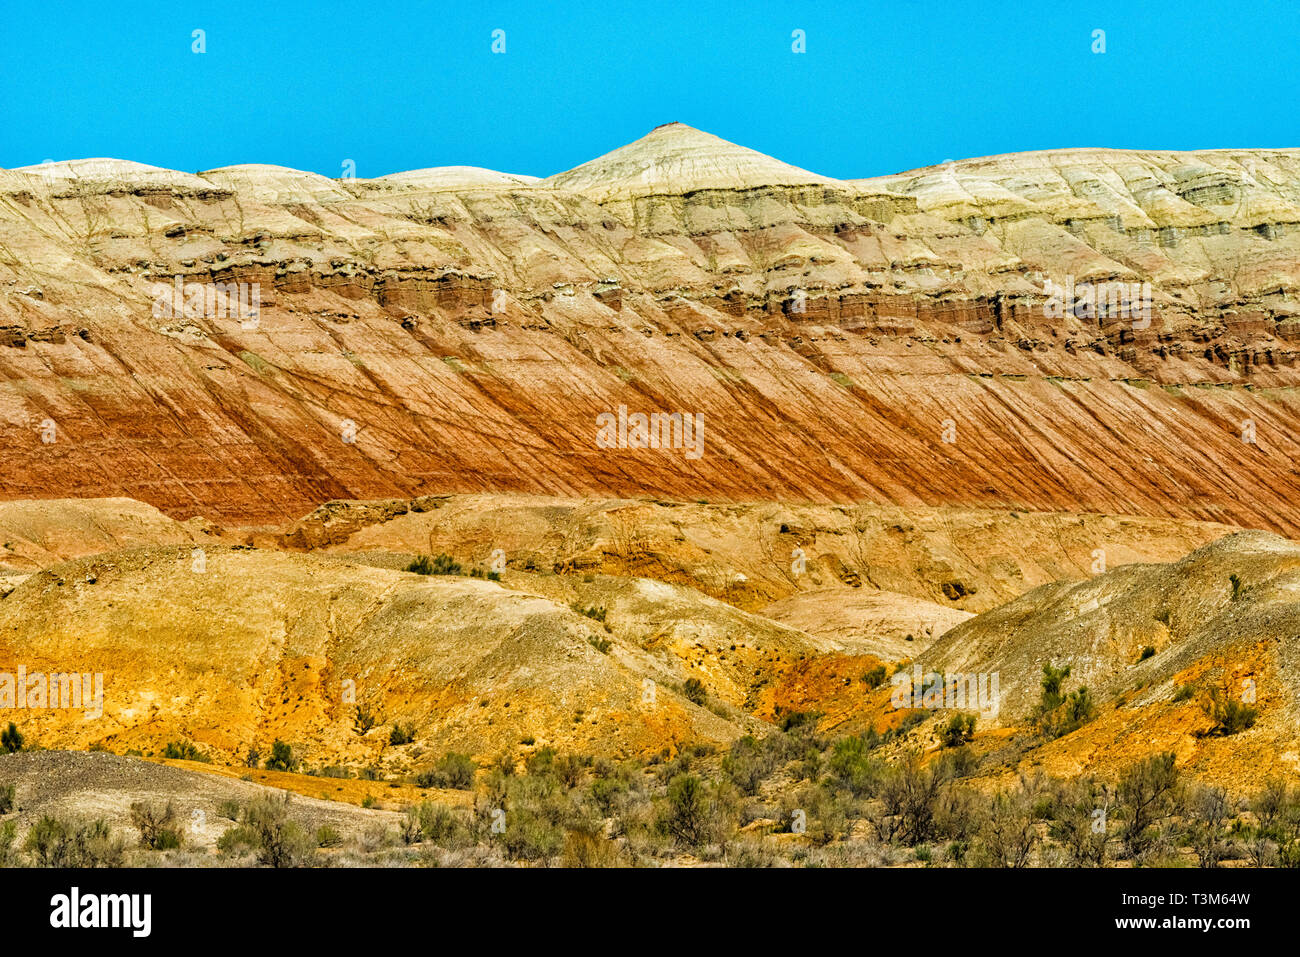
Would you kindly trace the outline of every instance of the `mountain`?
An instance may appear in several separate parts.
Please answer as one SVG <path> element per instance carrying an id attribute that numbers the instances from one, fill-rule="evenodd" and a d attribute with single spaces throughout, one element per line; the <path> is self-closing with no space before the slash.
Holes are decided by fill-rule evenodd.
<path id="1" fill-rule="evenodd" d="M 762 501 L 853 502 L 1163 516 L 1295 532 L 1300 261 L 1300 152 L 1256 149 L 1188 153 L 1073 150 L 973 159 L 872 180 L 831 180 L 676 123 L 598 159 L 542 180 L 459 167 L 349 180 L 255 164 L 193 174 L 98 158 L 0 172 L 0 438 L 6 450 L 0 499 L 122 497 L 149 503 L 170 516 L 243 524 L 291 522 L 329 499 L 405 499 L 451 492 Z M 598 416 L 614 416 L 698 415 L 699 454 L 600 441 Z M 1150 319 L 1060 308 L 1060 292 L 1092 283 L 1150 284 Z M 211 283 L 256 285 L 261 305 L 256 324 L 230 311 Z M 178 283 L 210 292 L 204 306 L 168 308 Z"/>

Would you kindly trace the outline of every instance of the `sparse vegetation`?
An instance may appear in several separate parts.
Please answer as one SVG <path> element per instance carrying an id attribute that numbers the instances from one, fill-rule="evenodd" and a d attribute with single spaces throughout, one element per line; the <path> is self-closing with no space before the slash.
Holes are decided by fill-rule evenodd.
<path id="1" fill-rule="evenodd" d="M 140 833 L 139 846 L 154 850 L 166 850 L 180 847 L 182 842 L 180 831 L 175 827 L 176 813 L 173 805 L 170 801 L 161 807 L 143 802 L 133 802 L 130 808 L 131 821 Z"/>
<path id="2" fill-rule="evenodd" d="M 698 705 L 703 705 L 707 699 L 707 691 L 702 681 L 697 678 L 692 677 L 687 679 L 684 683 L 682 689 L 682 695 L 692 702 Z"/>
<path id="3" fill-rule="evenodd" d="M 402 746 L 410 743 L 415 740 L 416 730 L 414 723 L 403 724 L 397 721 L 390 731 L 389 743 L 393 746 Z"/>
<path id="4" fill-rule="evenodd" d="M 6 753 L 15 753 L 23 750 L 24 744 L 24 737 L 13 722 L 9 722 L 7 728 L 0 732 L 0 745 Z"/>
<path id="5" fill-rule="evenodd" d="M 427 576 L 436 575 L 459 575 L 463 574 L 462 566 L 449 555 L 441 553 L 436 556 L 419 555 L 406 566 L 405 571 Z"/>
<path id="6" fill-rule="evenodd" d="M 955 748 L 973 739 L 976 722 L 976 716 L 972 714 L 953 714 L 939 732 L 940 742 L 945 748 Z"/>
<path id="7" fill-rule="evenodd" d="M 273 743 L 271 756 L 266 760 L 266 770 L 292 772 L 297 770 L 300 761 L 294 754 L 290 745 L 277 738 Z"/>
<path id="8" fill-rule="evenodd" d="M 431 768 L 417 775 L 416 782 L 419 787 L 468 790 L 473 788 L 477 766 L 469 756 L 455 752 L 448 752 L 438 763 Z"/>
<path id="9" fill-rule="evenodd" d="M 1210 734 L 1226 736 L 1236 734 L 1253 726 L 1258 716 L 1258 709 L 1229 695 L 1220 689 L 1210 689 L 1202 699 L 1202 707 L 1207 716 L 1214 722 Z"/>
<path id="10" fill-rule="evenodd" d="M 1034 721 L 1041 735 L 1049 740 L 1061 737 L 1074 731 L 1095 717 L 1096 707 L 1086 685 L 1066 695 L 1062 693 L 1063 681 L 1071 675 L 1071 667 L 1056 668 L 1049 663 L 1044 663 L 1042 672 L 1040 701 L 1034 713 Z"/>

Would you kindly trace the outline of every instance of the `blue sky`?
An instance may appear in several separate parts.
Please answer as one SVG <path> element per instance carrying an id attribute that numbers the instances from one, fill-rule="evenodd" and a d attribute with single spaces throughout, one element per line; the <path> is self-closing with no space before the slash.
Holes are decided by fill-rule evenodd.
<path id="1" fill-rule="evenodd" d="M 351 2 L 95 3 L 75 1 L 10 5 L 0 39 L 0 168 L 57 159 L 110 156 L 190 171 L 244 162 L 265 162 L 339 176 L 349 158 L 362 177 L 427 166 L 471 165 L 542 176 L 566 169 L 639 137 L 659 123 L 679 120 L 823 174 L 844 178 L 882 174 L 964 157 L 1051 147 L 1094 146 L 1177 149 L 1300 146 L 1299 4 L 1293 0 L 1076 2 L 724 2 Z M 1093 30 L 1105 29 L 1106 53 L 1091 52 Z M 494 29 L 505 30 L 506 53 L 491 53 Z M 790 50 L 795 29 L 806 32 L 806 53 Z M 206 53 L 191 52 L 195 29 L 206 32 Z"/>

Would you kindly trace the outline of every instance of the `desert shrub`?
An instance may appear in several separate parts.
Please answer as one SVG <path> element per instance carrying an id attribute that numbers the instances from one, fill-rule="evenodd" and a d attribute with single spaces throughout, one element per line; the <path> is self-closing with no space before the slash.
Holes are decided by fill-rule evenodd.
<path id="1" fill-rule="evenodd" d="M 612 646 L 612 641 L 597 635 L 593 634 L 587 637 L 587 642 L 598 651 L 603 654 L 608 654 Z"/>
<path id="2" fill-rule="evenodd" d="M 571 809 L 560 792 L 555 778 L 549 774 L 544 776 L 530 776 L 500 779 L 508 793 L 505 802 L 499 802 L 499 795 L 490 799 L 495 807 L 505 807 L 505 831 L 500 836 L 506 855 L 513 860 L 543 860 L 553 858 L 561 852 L 564 840 L 564 825 Z"/>
<path id="3" fill-rule="evenodd" d="M 180 831 L 175 827 L 176 819 L 175 809 L 171 801 L 161 807 L 140 802 L 133 802 L 130 807 L 130 818 L 140 835 L 139 846 L 155 850 L 177 849 L 182 843 Z"/>
<path id="4" fill-rule="evenodd" d="M 466 846 L 472 842 L 472 836 L 464 816 L 448 807 L 430 802 L 423 802 L 418 808 L 418 818 L 423 839 L 443 848 L 452 849 Z"/>
<path id="5" fill-rule="evenodd" d="M 880 664 L 863 675 L 863 682 L 871 689 L 875 689 L 883 685 L 887 677 L 887 671 L 885 665 Z"/>
<path id="6" fill-rule="evenodd" d="M 1249 805 L 1256 822 L 1251 826 L 1239 819 L 1234 822 L 1234 836 L 1244 849 L 1252 864 L 1258 867 L 1274 866 L 1295 867 L 1300 866 L 1300 793 L 1280 777 L 1266 779 L 1264 787 L 1250 798 Z"/>
<path id="7" fill-rule="evenodd" d="M 87 823 L 68 821 L 49 815 L 43 815 L 28 831 L 24 846 L 37 866 L 62 868 L 77 867 L 122 867 L 125 849 L 124 842 L 113 837 L 110 828 L 102 819 Z"/>
<path id="8" fill-rule="evenodd" d="M 794 766 L 794 773 L 797 780 L 805 780 L 816 783 L 820 777 L 824 762 L 822 752 L 815 748 L 810 747 L 805 752 L 804 757 Z"/>
<path id="9" fill-rule="evenodd" d="M 510 809 L 506 817 L 506 829 L 502 837 L 506 854 L 510 859 L 531 861 L 547 859 L 558 855 L 563 847 L 564 831 L 558 825 L 533 809 L 526 807 Z"/>
<path id="10" fill-rule="evenodd" d="M 254 747 L 250 747 L 247 752 L 245 758 L 245 766 L 252 768 L 258 768 L 260 761 L 260 752 Z"/>
<path id="11" fill-rule="evenodd" d="M 378 722 L 376 715 L 367 707 L 358 704 L 354 718 L 354 731 L 359 735 L 364 735 L 374 728 Z"/>
<path id="12" fill-rule="evenodd" d="M 592 781 L 588 793 L 593 803 L 600 812 L 607 816 L 613 814 L 620 797 L 628 792 L 629 784 L 626 780 L 618 777 L 598 776 Z"/>
<path id="13" fill-rule="evenodd" d="M 1218 866 L 1228 852 L 1230 845 L 1227 834 L 1227 822 L 1233 815 L 1232 804 L 1223 788 L 1202 785 L 1195 788 L 1188 796 L 1186 803 L 1185 828 L 1184 838 L 1195 854 L 1199 866 L 1203 868 L 1213 868 Z"/>
<path id="14" fill-rule="evenodd" d="M 189 760 L 206 763 L 210 763 L 211 759 L 199 750 L 193 742 L 186 740 L 180 740 L 166 743 L 162 756 L 167 759 Z"/>
<path id="15" fill-rule="evenodd" d="M 563 848 L 563 866 L 568 867 L 591 868 L 606 868 L 619 866 L 619 846 L 595 830 L 579 829 L 566 831 Z"/>
<path id="16" fill-rule="evenodd" d="M 928 842 L 937 835 L 936 820 L 946 779 L 939 768 L 922 766 L 920 751 L 907 751 L 904 757 L 885 774 L 880 789 L 880 795 L 886 814 L 893 818 L 889 839 L 911 846 Z"/>
<path id="17" fill-rule="evenodd" d="M 939 735 L 941 745 L 946 748 L 955 748 L 973 739 L 976 720 L 976 716 L 972 714 L 954 714 L 940 730 Z"/>
<path id="18" fill-rule="evenodd" d="M 871 753 L 875 743 L 874 735 L 843 737 L 834 743 L 828 763 L 828 768 L 836 783 L 856 797 L 873 794 L 882 776 L 884 764 Z"/>
<path id="19" fill-rule="evenodd" d="M 8 727 L 0 732 L 0 745 L 6 753 L 15 753 L 23 750 L 24 738 L 13 722 L 9 722 Z"/>
<path id="20" fill-rule="evenodd" d="M 399 833 L 403 843 L 409 845 L 418 842 L 422 836 L 419 817 L 419 807 L 415 805 L 405 807 L 399 829 Z"/>
<path id="21" fill-rule="evenodd" d="M 246 841 L 256 852 L 258 862 L 273 867 L 279 868 L 309 865 L 313 861 L 316 848 L 314 836 L 289 817 L 291 798 L 287 793 L 283 797 L 267 795 L 256 798 L 247 806 L 240 819 Z"/>
<path id="22" fill-rule="evenodd" d="M 1258 709 L 1242 702 L 1218 689 L 1211 689 L 1202 700 L 1202 710 L 1215 722 L 1210 733 L 1225 736 L 1235 734 L 1252 727 L 1258 716 Z"/>
<path id="23" fill-rule="evenodd" d="M 697 678 L 692 677 L 686 680 L 682 689 L 682 694 L 690 701 L 698 705 L 703 705 L 707 698 L 707 691 L 703 683 Z"/>
<path id="24" fill-rule="evenodd" d="M 1236 601 L 1240 596 L 1243 586 L 1243 581 L 1236 573 L 1232 573 L 1229 577 L 1231 588 L 1231 600 Z"/>
<path id="25" fill-rule="evenodd" d="M 1130 852 L 1136 856 L 1149 848 L 1155 837 L 1154 831 L 1158 822 L 1173 811 L 1177 802 L 1179 777 L 1173 752 L 1165 752 L 1133 763 L 1122 772 L 1118 786 L 1118 797 L 1123 813 L 1124 824 L 1121 835 Z"/>
<path id="26" fill-rule="evenodd" d="M 0 816 L 7 815 L 13 810 L 15 803 L 15 786 L 11 784 L 0 786 Z"/>
<path id="27" fill-rule="evenodd" d="M 993 797 L 978 833 L 976 859 L 986 866 L 1005 868 L 1023 868 L 1029 866 L 1034 851 L 1040 842 L 1040 831 L 1037 823 L 1035 803 L 1031 795 L 1020 789 L 1012 792 L 998 792 Z"/>
<path id="28" fill-rule="evenodd" d="M 1156 654 L 1156 649 L 1152 646 L 1144 646 L 1141 650 L 1139 657 L 1139 662 L 1146 660 L 1152 657 Z"/>
<path id="29" fill-rule="evenodd" d="M 969 746 L 963 744 L 944 752 L 940 757 L 937 764 L 948 779 L 955 780 L 967 777 L 974 773 L 978 763 L 975 753 Z"/>
<path id="30" fill-rule="evenodd" d="M 680 845 L 691 848 L 698 848 L 726 839 L 734 822 L 732 816 L 735 812 L 725 794 L 716 787 L 712 787 L 695 775 L 683 774 L 673 779 L 656 820 L 658 829 Z"/>
<path id="31" fill-rule="evenodd" d="M 586 769 L 592 766 L 592 758 L 578 755 L 563 755 L 556 758 L 553 764 L 553 771 L 563 786 L 570 789 L 580 786 Z"/>
<path id="32" fill-rule="evenodd" d="M 323 848 L 340 846 L 343 842 L 343 838 L 339 831 L 330 825 L 326 824 L 319 827 L 315 834 L 315 840 L 317 847 Z"/>
<path id="33" fill-rule="evenodd" d="M 829 789 L 813 786 L 805 786 L 784 798 L 780 815 L 781 829 L 786 832 L 803 833 L 806 839 L 816 846 L 823 846 L 847 836 L 849 829 L 849 820 L 844 801 Z"/>
<path id="34" fill-rule="evenodd" d="M 555 749 L 548 747 L 542 747 L 527 757 L 525 761 L 525 767 L 528 774 L 535 776 L 544 776 L 552 773 L 556 757 Z"/>
<path id="35" fill-rule="evenodd" d="M 783 733 L 797 736 L 801 735 L 810 736 L 815 734 L 818 723 L 822 716 L 822 712 L 812 711 L 791 711 L 781 712 L 778 707 L 778 726 Z"/>
<path id="36" fill-rule="evenodd" d="M 573 603 L 570 607 L 576 612 L 590 619 L 603 623 L 607 620 L 607 610 L 604 606 L 598 607 L 584 607 L 579 603 Z"/>
<path id="37" fill-rule="evenodd" d="M 1050 740 L 1070 733 L 1089 721 L 1096 715 L 1096 707 L 1086 686 L 1068 694 L 1062 694 L 1063 681 L 1072 673 L 1069 665 L 1057 669 L 1049 663 L 1044 663 L 1040 699 L 1034 713 L 1034 721 L 1040 733 Z"/>
<path id="38" fill-rule="evenodd" d="M 424 575 L 462 575 L 462 566 L 450 556 L 441 552 L 438 556 L 419 555 L 406 566 L 406 571 Z"/>
<path id="39" fill-rule="evenodd" d="M 1192 684 L 1188 683 L 1178 688 L 1173 697 L 1173 702 L 1178 703 L 1192 699 L 1195 695 L 1195 689 Z"/>
<path id="40" fill-rule="evenodd" d="M 400 723 L 395 723 L 390 732 L 390 745 L 395 746 L 400 746 L 411 743 L 415 740 L 416 732 L 415 724 L 411 723 L 404 725 Z"/>
<path id="41" fill-rule="evenodd" d="M 473 788 L 477 764 L 467 755 L 456 752 L 449 752 L 431 768 L 417 775 L 416 782 L 419 787 L 424 788 L 436 787 L 446 789 L 468 790 Z"/>
<path id="42" fill-rule="evenodd" d="M 234 821 L 238 819 L 240 810 L 239 803 L 233 799 L 224 799 L 218 805 L 218 813 L 220 817 Z"/>
<path id="43" fill-rule="evenodd" d="M 11 820 L 0 823 L 0 868 L 15 867 L 19 862 L 19 855 L 16 849 L 17 825 L 16 820 Z"/>
<path id="44" fill-rule="evenodd" d="M 1106 863 L 1112 838 L 1110 832 L 1109 810 L 1112 798 L 1106 786 L 1090 775 L 1060 784 L 1052 804 L 1049 833 L 1062 849 L 1070 865 L 1077 867 L 1100 867 Z"/>
<path id="45" fill-rule="evenodd" d="M 771 755 L 756 738 L 747 735 L 734 742 L 722 763 L 722 770 L 744 794 L 751 795 L 756 793 L 761 783 L 775 768 L 775 763 Z"/>
<path id="46" fill-rule="evenodd" d="M 277 738 L 273 743 L 271 757 L 267 759 L 265 766 L 267 770 L 274 770 L 290 772 L 297 770 L 299 762 L 290 745 Z"/>

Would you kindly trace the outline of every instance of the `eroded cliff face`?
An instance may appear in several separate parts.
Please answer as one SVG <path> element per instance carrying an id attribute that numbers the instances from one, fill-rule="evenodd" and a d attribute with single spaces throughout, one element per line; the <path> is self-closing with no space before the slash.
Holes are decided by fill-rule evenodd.
<path id="1" fill-rule="evenodd" d="M 105 159 L 0 173 L 0 498 L 131 496 L 181 518 L 198 513 L 240 524 L 286 520 L 329 498 L 377 498 L 457 491 L 982 505 L 1180 516 L 1296 532 L 1300 303 L 1300 150 L 1244 150 L 1180 153 L 1075 150 L 971 160 L 869 181 L 836 181 L 797 169 L 678 124 L 546 181 L 462 167 L 343 181 L 276 167 L 245 166 L 192 175 Z M 638 411 L 702 415 L 703 455 L 689 459 L 682 449 L 601 448 L 597 415 Z M 1050 309 L 1047 281 L 1064 288 L 1090 283 L 1151 284 L 1151 317 Z M 256 324 L 208 306 L 179 315 L 155 308 L 161 285 L 256 283 L 261 305 Z"/>

